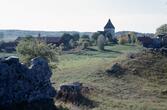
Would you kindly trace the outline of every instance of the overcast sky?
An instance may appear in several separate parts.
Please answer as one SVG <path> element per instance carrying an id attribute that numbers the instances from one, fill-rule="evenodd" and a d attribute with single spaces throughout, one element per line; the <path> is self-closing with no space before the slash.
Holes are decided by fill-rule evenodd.
<path id="1" fill-rule="evenodd" d="M 0 29 L 16 29 L 39 30 L 62 31 L 93 31 L 102 30 L 108 19 L 110 18 L 116 28 L 116 31 L 123 31 L 128 30 L 142 32 L 155 32 L 155 29 L 162 24 L 167 23 L 167 0 L 0 0 Z"/>

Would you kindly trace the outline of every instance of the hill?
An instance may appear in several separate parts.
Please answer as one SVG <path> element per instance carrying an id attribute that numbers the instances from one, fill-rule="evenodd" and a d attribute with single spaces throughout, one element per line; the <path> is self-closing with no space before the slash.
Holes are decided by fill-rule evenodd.
<path id="1" fill-rule="evenodd" d="M 18 37 L 23 37 L 27 35 L 31 35 L 37 37 L 39 33 L 43 36 L 47 36 L 60 37 L 62 34 L 67 33 L 71 34 L 78 33 L 81 35 L 85 34 L 90 35 L 93 33 L 89 32 L 84 32 L 70 31 L 38 31 L 24 30 L 0 30 L 0 36 L 1 34 L 4 38 L 4 40 L 14 40 Z"/>

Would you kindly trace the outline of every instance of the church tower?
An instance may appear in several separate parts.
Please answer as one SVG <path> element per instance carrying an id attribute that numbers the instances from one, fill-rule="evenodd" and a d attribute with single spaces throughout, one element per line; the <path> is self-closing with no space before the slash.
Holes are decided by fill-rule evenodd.
<path id="1" fill-rule="evenodd" d="M 107 23 L 104 28 L 104 32 L 107 34 L 113 35 L 111 36 L 114 37 L 115 35 L 115 28 L 110 19 L 109 19 Z"/>

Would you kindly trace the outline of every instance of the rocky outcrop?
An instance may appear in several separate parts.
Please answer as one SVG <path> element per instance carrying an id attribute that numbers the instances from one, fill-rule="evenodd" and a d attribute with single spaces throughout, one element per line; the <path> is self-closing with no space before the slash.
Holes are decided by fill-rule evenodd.
<path id="1" fill-rule="evenodd" d="M 30 67 L 25 66 L 25 65 L 20 63 L 18 58 L 11 56 L 13 57 L 1 58 L 0 61 L 0 106 L 7 106 L 11 104 L 17 103 L 26 102 L 30 103 L 36 100 L 49 99 L 51 99 L 56 93 L 55 91 L 51 85 L 50 78 L 52 74 L 52 73 L 48 65 L 47 61 L 40 57 L 35 58 L 31 60 L 31 64 Z"/>

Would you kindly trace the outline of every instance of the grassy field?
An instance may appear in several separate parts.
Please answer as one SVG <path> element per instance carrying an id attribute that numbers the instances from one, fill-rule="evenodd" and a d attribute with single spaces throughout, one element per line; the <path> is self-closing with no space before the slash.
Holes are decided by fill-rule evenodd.
<path id="1" fill-rule="evenodd" d="M 0 52 L 0 57 L 4 57 L 11 56 L 17 56 L 16 53 L 8 53 Z"/>
<path id="2" fill-rule="evenodd" d="M 88 94 L 89 99 L 90 99 L 97 103 L 97 106 L 94 108 L 89 108 L 92 110 L 167 110 L 167 99 L 163 97 L 164 98 L 160 98 L 156 95 L 160 93 L 155 90 L 160 89 L 156 86 L 160 86 L 158 84 L 150 82 L 146 79 L 137 76 L 131 75 L 127 75 L 123 77 L 120 78 L 110 77 L 104 72 L 106 69 L 111 67 L 113 63 L 126 59 L 125 57 L 127 53 L 135 52 L 139 52 L 142 48 L 137 46 L 129 45 L 117 45 L 113 46 L 110 46 L 106 47 L 107 51 L 103 52 L 95 51 L 96 47 L 93 47 L 93 52 L 92 49 L 84 52 L 71 54 L 67 54 L 60 56 L 60 61 L 58 65 L 59 69 L 55 70 L 53 74 L 52 81 L 56 82 L 55 83 L 55 88 L 57 88 L 60 84 L 65 83 L 69 83 L 78 81 L 83 83 L 84 85 L 89 87 L 93 89 L 89 95 Z M 81 107 L 77 108 L 71 105 L 65 105 L 72 110 L 86 110 L 90 109 L 88 108 Z"/>
<path id="3" fill-rule="evenodd" d="M 167 110 L 167 96 L 160 95 L 162 90 L 167 88 L 167 79 L 163 79 L 161 83 L 155 81 L 151 81 L 146 78 L 153 74 L 151 73 L 157 74 L 162 73 L 167 75 L 167 66 L 165 62 L 167 62 L 167 57 L 148 57 L 148 55 L 144 56 L 145 59 L 132 60 L 128 66 L 137 70 L 138 70 L 138 74 L 145 74 L 149 76 L 140 77 L 136 75 L 127 74 L 119 78 L 111 76 L 108 76 L 105 70 L 109 68 L 116 62 L 125 62 L 125 64 L 128 64 L 126 55 L 129 53 L 135 53 L 140 52 L 143 48 L 139 46 L 131 45 L 115 45 L 111 46 L 106 46 L 106 51 L 97 51 L 97 47 L 92 47 L 86 51 L 74 52 L 63 54 L 59 57 L 59 62 L 55 64 L 58 68 L 52 69 L 53 73 L 52 78 L 53 85 L 57 90 L 60 85 L 64 83 L 80 82 L 91 89 L 89 93 L 84 95 L 93 101 L 96 105 L 93 109 L 86 106 L 76 106 L 71 104 L 56 102 L 56 105 L 61 105 L 66 107 L 70 110 Z M 14 54 L 10 54 L 0 53 L 0 56 L 16 55 Z M 132 68 L 128 72 L 133 74 Z M 157 70 L 159 66 L 161 71 Z M 153 58 L 155 60 L 149 60 Z"/>

